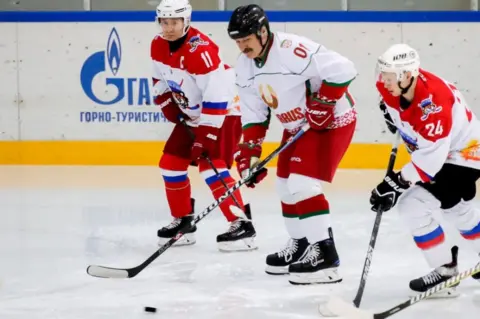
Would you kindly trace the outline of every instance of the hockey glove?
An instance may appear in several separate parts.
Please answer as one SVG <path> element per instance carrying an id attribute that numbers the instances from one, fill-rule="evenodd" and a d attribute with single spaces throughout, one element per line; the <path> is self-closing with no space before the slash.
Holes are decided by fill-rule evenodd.
<path id="1" fill-rule="evenodd" d="M 306 114 L 306 118 L 312 129 L 318 130 L 322 130 L 326 128 L 334 119 L 334 108 L 336 104 L 336 100 L 329 100 L 325 97 L 314 94 L 308 98 L 307 103 Z"/>
<path id="2" fill-rule="evenodd" d="M 388 211 L 395 206 L 401 194 L 410 187 L 410 183 L 404 180 L 401 176 L 401 172 L 396 173 L 392 171 L 387 174 L 382 182 L 372 191 L 370 199 L 371 209 L 376 212 L 382 211 L 384 212 Z"/>
<path id="3" fill-rule="evenodd" d="M 386 106 L 383 100 L 382 100 L 379 105 L 379 107 L 383 114 L 388 130 L 393 134 L 394 134 L 397 132 L 397 128 L 393 121 L 392 117 L 391 116 L 388 112 L 386 108 Z"/>
<path id="4" fill-rule="evenodd" d="M 192 161 L 195 161 L 204 156 L 209 156 L 213 158 L 217 158 L 218 146 L 217 141 L 220 134 L 220 129 L 215 127 L 209 126 L 201 125 L 195 129 L 195 139 L 192 147 L 191 156 Z"/>
<path id="5" fill-rule="evenodd" d="M 238 147 L 238 151 L 235 156 L 235 160 L 237 164 L 237 169 L 240 176 L 244 178 L 251 174 L 251 170 L 259 161 L 262 152 L 262 148 L 260 144 L 246 143 L 241 143 Z M 266 168 L 262 168 L 247 181 L 246 186 L 252 188 L 266 177 L 268 172 Z"/>
<path id="6" fill-rule="evenodd" d="M 178 124 L 180 123 L 180 117 L 187 119 L 189 119 L 187 115 L 182 112 L 177 104 L 174 99 L 172 91 L 169 91 L 155 98 L 155 102 L 160 108 L 164 115 L 166 119 L 173 123 Z"/>
<path id="7" fill-rule="evenodd" d="M 251 174 L 251 170 L 258 162 L 261 156 L 262 150 L 262 144 L 266 134 L 267 128 L 261 124 L 255 124 L 243 130 L 243 140 L 244 142 L 238 145 L 238 151 L 235 153 L 234 158 L 236 162 L 239 175 L 244 178 Z M 262 168 L 246 182 L 247 187 L 252 188 L 267 176 L 268 172 L 266 168 Z"/>

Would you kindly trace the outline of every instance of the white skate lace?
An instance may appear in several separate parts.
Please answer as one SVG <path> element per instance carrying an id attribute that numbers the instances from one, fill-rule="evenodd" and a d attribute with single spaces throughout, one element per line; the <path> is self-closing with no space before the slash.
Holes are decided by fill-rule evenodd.
<path id="1" fill-rule="evenodd" d="M 277 253 L 277 254 L 280 258 L 283 257 L 286 262 L 290 262 L 293 258 L 293 254 L 298 250 L 298 240 L 293 239 L 289 239 L 288 243 L 287 241 L 287 246 L 282 250 Z"/>
<path id="2" fill-rule="evenodd" d="M 232 233 L 239 229 L 241 226 L 241 221 L 239 220 L 232 222 L 227 232 L 230 233 Z"/>
<path id="3" fill-rule="evenodd" d="M 318 264 L 321 253 L 319 245 L 315 244 L 308 246 L 305 256 L 302 260 L 302 263 L 309 263 L 313 266 L 315 266 Z"/>
<path id="4" fill-rule="evenodd" d="M 435 270 L 430 273 L 422 277 L 422 281 L 423 280 L 425 284 L 430 285 L 436 283 L 442 279 L 442 276 Z"/>
<path id="5" fill-rule="evenodd" d="M 179 226 L 182 220 L 181 218 L 175 218 L 170 224 L 165 227 L 165 228 L 169 229 L 173 229 Z"/>

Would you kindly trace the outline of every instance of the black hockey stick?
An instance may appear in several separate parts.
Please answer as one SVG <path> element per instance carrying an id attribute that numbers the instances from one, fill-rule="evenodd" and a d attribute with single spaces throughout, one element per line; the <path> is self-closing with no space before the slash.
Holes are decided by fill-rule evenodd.
<path id="1" fill-rule="evenodd" d="M 409 307 L 435 294 L 444 289 L 449 288 L 457 284 L 461 281 L 480 272 L 480 263 L 473 267 L 453 277 L 448 280 L 433 287 L 424 292 L 417 295 L 385 311 L 377 313 L 373 313 L 366 310 L 359 309 L 350 304 L 345 303 L 343 300 L 339 299 L 335 300 L 331 305 L 335 310 L 335 312 L 345 318 L 354 319 L 383 319 L 388 318 Z"/>
<path id="2" fill-rule="evenodd" d="M 376 214 L 376 216 L 365 260 L 361 278 L 358 290 L 356 295 L 353 301 L 354 305 L 358 308 L 361 302 L 365 288 L 368 275 L 373 256 L 373 252 L 375 247 L 376 241 L 380 228 L 383 211 L 380 209 Z M 387 174 L 393 171 L 394 166 L 396 159 L 398 148 L 401 138 L 400 134 L 397 132 L 395 140 L 391 152 L 387 168 Z"/>
<path id="3" fill-rule="evenodd" d="M 365 288 L 367 279 L 371 264 L 374 250 L 381 222 L 383 211 L 379 210 L 376 214 L 376 216 L 369 244 L 359 285 L 356 295 L 352 303 L 358 308 L 361 302 Z M 399 133 L 397 133 L 394 144 L 393 144 L 388 164 L 387 170 L 387 174 L 392 171 L 395 163 L 399 144 L 401 139 Z M 336 316 L 336 313 L 330 308 L 330 301 L 326 304 L 320 304 L 319 308 L 319 312 L 325 317 Z"/>
<path id="4" fill-rule="evenodd" d="M 216 175 L 216 176 L 221 182 L 225 188 L 227 191 L 228 189 L 228 185 L 220 174 L 218 170 L 210 158 L 207 154 L 202 154 L 202 156 L 208 163 Z M 180 121 L 185 128 L 192 139 L 195 140 L 195 135 L 194 133 L 183 117 L 179 119 L 181 120 Z M 233 200 L 238 208 L 243 211 L 242 207 L 241 206 L 237 200 L 234 194 L 232 194 L 232 196 Z M 245 218 L 244 218 L 242 215 L 242 219 L 247 219 Z"/>
<path id="5" fill-rule="evenodd" d="M 248 182 L 251 178 L 269 163 L 276 156 L 295 142 L 310 128 L 308 124 L 305 124 L 297 133 L 289 138 L 286 142 L 281 145 L 263 160 L 253 167 L 250 174 L 237 182 L 222 195 L 203 211 L 197 215 L 191 223 L 191 226 L 195 225 L 204 218 L 217 207 L 227 198 L 243 185 Z M 148 258 L 138 266 L 130 268 L 115 268 L 93 265 L 88 266 L 87 271 L 88 274 L 95 277 L 106 278 L 131 278 L 137 275 L 155 260 L 177 241 L 184 235 L 183 231 L 189 226 L 186 226 L 178 232 L 176 236 L 172 238 L 157 250 Z"/>

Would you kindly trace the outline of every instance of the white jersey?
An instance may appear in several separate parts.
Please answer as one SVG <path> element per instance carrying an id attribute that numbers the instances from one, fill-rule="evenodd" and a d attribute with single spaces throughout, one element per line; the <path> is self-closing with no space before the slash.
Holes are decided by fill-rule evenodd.
<path id="1" fill-rule="evenodd" d="M 468 107 L 464 98 L 454 85 L 424 70 L 420 70 L 414 94 L 414 98 L 409 107 L 403 110 L 400 105 L 400 98 L 392 96 L 384 87 L 383 83 L 377 82 L 377 88 L 382 96 L 387 108 L 411 155 L 411 161 L 402 168 L 402 176 L 407 180 L 413 183 L 420 181 L 428 182 L 437 174 L 445 163 L 452 164 L 480 169 L 480 123 Z"/>
<path id="2" fill-rule="evenodd" d="M 157 95 L 163 94 L 168 88 L 165 81 L 169 83 L 170 89 L 174 87 L 184 93 L 188 100 L 188 107 L 181 110 L 193 120 L 187 123 L 192 126 L 203 125 L 221 127 L 226 115 L 239 115 L 239 109 L 234 70 L 223 63 L 218 46 L 208 37 L 191 26 L 181 47 L 176 52 L 170 52 L 169 43 L 159 36 L 155 37 L 151 45 L 151 56 L 153 64 L 153 73 L 154 89 Z"/>
<path id="3" fill-rule="evenodd" d="M 236 82 L 239 89 L 242 126 L 269 121 L 271 110 L 286 129 L 293 132 L 306 122 L 305 115 L 307 96 L 310 92 L 318 92 L 320 87 L 324 85 L 338 86 L 347 85 L 356 77 L 357 73 L 353 63 L 343 56 L 320 45 L 304 37 L 275 31 L 266 59 L 262 64 L 241 54 L 235 68 L 237 76 Z M 355 118 L 354 101 L 348 90 L 337 102 L 334 111 L 335 120 L 330 124 L 328 128 L 343 126 L 344 122 Z"/>

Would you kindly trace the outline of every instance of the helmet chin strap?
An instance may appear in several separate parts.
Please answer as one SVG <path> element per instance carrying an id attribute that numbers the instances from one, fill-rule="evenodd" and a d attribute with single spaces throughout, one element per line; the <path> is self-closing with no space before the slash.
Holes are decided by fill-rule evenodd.
<path id="1" fill-rule="evenodd" d="M 414 79 L 414 77 L 412 76 L 409 84 L 404 88 L 401 87 L 401 82 L 399 81 L 397 82 L 400 89 L 401 89 L 401 93 L 402 95 L 407 93 L 407 92 L 411 87 L 413 83 Z"/>
<path id="2" fill-rule="evenodd" d="M 269 30 L 267 28 L 267 39 L 264 45 L 262 42 L 261 34 L 256 34 L 256 36 L 259 41 L 261 45 L 262 49 L 259 55 L 260 56 L 262 56 L 265 50 L 268 45 L 270 40 L 270 36 L 271 34 Z"/>
<path id="3" fill-rule="evenodd" d="M 398 86 L 399 86 L 401 90 L 400 101 L 400 105 L 403 110 L 407 109 L 410 106 L 411 102 L 404 97 L 404 93 L 405 95 L 411 87 L 413 83 L 414 79 L 414 77 L 412 77 L 409 84 L 404 88 L 402 88 L 400 84 L 402 82 L 398 81 Z"/>

